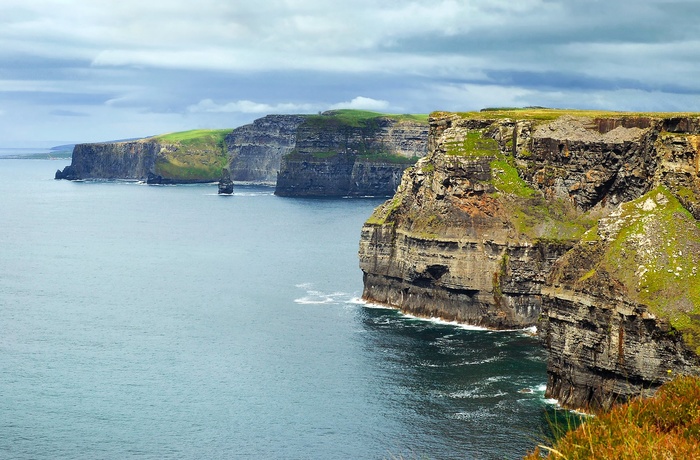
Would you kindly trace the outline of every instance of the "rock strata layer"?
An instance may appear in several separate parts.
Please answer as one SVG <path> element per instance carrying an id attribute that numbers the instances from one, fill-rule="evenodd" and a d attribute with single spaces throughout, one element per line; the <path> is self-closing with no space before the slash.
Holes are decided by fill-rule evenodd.
<path id="1" fill-rule="evenodd" d="M 674 117 L 533 110 L 468 114 L 434 114 L 430 119 L 429 154 L 406 172 L 395 196 L 377 209 L 362 229 L 359 254 L 366 300 L 394 306 L 421 316 L 435 316 L 493 328 L 536 327 L 549 353 L 547 394 L 568 407 L 588 409 L 602 407 L 654 389 L 674 375 L 700 372 L 700 282 L 697 273 L 700 263 L 700 153 L 700 118 L 687 116 Z"/>
<path id="2" fill-rule="evenodd" d="M 230 158 L 229 165 L 232 179 L 236 181 L 244 181 L 275 184 L 280 166 L 281 158 L 292 151 L 296 143 L 297 129 L 306 119 L 307 115 L 268 115 L 253 122 L 235 129 L 225 138 L 225 146 Z"/>
<path id="3" fill-rule="evenodd" d="M 74 149 L 71 165 L 56 172 L 55 178 L 72 180 L 91 179 L 117 179 L 145 181 L 150 184 L 169 184 L 218 181 L 224 168 L 228 168 L 233 180 L 277 185 L 276 194 L 287 196 L 387 196 L 393 194 L 399 184 L 403 170 L 426 153 L 428 127 L 425 118 L 410 116 L 384 116 L 378 113 L 347 110 L 339 110 L 317 115 L 269 115 L 233 130 L 197 130 L 180 133 L 173 133 L 135 141 L 85 144 L 79 144 Z"/>
<path id="4" fill-rule="evenodd" d="M 394 193 L 400 182 L 403 171 L 427 152 L 428 127 L 427 123 L 413 119 L 383 116 L 379 114 L 371 114 L 359 120 L 346 118 L 347 112 L 331 112 L 309 117 L 298 128 L 294 149 L 282 159 L 275 192 L 279 196 L 389 196 Z"/>
<path id="5" fill-rule="evenodd" d="M 127 142 L 77 144 L 73 150 L 71 165 L 66 167 L 63 171 L 57 171 L 55 178 L 72 180 L 87 179 L 105 179 L 146 180 L 149 174 L 155 172 L 155 164 L 157 156 L 161 149 L 161 145 L 153 141 L 131 141 Z"/>

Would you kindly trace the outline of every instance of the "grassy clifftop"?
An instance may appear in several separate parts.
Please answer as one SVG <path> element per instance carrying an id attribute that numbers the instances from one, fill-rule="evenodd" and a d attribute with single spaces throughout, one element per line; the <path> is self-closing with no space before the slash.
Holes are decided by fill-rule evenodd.
<path id="1" fill-rule="evenodd" d="M 228 129 L 211 130 L 201 129 L 171 133 L 155 136 L 151 139 L 162 145 L 161 151 L 157 158 L 155 166 L 156 174 L 175 181 L 214 181 L 219 179 L 223 169 L 228 164 L 228 158 L 224 145 L 224 138 L 232 130 Z"/>
<path id="2" fill-rule="evenodd" d="M 322 126 L 326 125 L 335 126 L 345 126 L 353 128 L 370 128 L 376 125 L 378 119 L 383 118 L 387 118 L 398 121 L 412 121 L 428 124 L 428 114 L 388 114 L 370 111 L 347 109 L 339 109 L 325 112 L 321 114 L 309 116 L 306 122 L 312 125 L 317 125 Z"/>
<path id="3" fill-rule="evenodd" d="M 336 160 L 342 156 L 343 161 L 353 158 L 366 162 L 404 164 L 412 164 L 424 153 L 427 142 L 428 114 L 390 114 L 360 110 L 342 109 L 328 111 L 314 115 L 308 115 L 298 129 L 296 148 L 286 156 L 287 160 L 303 160 L 323 163 Z M 420 133 L 421 126 L 425 133 Z M 421 143 L 420 137 L 425 137 Z"/>
<path id="4" fill-rule="evenodd" d="M 677 117 L 695 117 L 700 116 L 700 113 L 692 112 L 676 112 L 672 113 L 656 112 L 635 112 L 592 110 L 564 109 L 547 108 L 539 107 L 527 107 L 525 108 L 498 108 L 482 109 L 481 111 L 463 112 L 451 112 L 437 111 L 430 114 L 430 117 L 437 118 L 453 115 L 457 115 L 463 118 L 489 120 L 505 119 L 509 118 L 523 120 L 535 120 L 548 121 L 555 120 L 563 116 L 572 116 L 594 118 L 628 117 L 665 118 L 670 116 Z"/>

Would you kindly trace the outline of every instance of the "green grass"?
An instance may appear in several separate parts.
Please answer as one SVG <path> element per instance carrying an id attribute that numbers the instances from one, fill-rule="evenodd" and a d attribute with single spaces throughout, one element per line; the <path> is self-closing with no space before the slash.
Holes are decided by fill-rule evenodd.
<path id="1" fill-rule="evenodd" d="M 223 146 L 223 142 L 226 135 L 233 131 L 230 129 L 198 129 L 186 131 L 170 133 L 154 136 L 153 139 L 160 142 L 177 143 L 185 146 L 198 147 L 209 147 L 214 145 Z"/>
<path id="2" fill-rule="evenodd" d="M 503 202 L 512 223 L 518 233 L 531 240 L 556 241 L 577 241 L 584 233 L 595 225 L 596 217 L 588 213 L 583 213 L 577 210 L 569 203 L 559 199 L 546 200 L 541 194 L 537 194 L 527 198 L 515 195 L 503 197 Z"/>
<path id="3" fill-rule="evenodd" d="M 651 312 L 658 316 L 669 319 L 672 326 L 682 334 L 685 343 L 700 354 L 700 225 L 667 188 L 660 186 L 638 199 L 621 206 L 622 214 L 618 217 L 613 217 L 619 230 L 609 242 L 601 266 L 624 284 L 631 299 L 648 306 Z"/>
<path id="4" fill-rule="evenodd" d="M 388 200 L 374 210 L 372 214 L 366 222 L 367 225 L 384 225 L 393 213 L 399 209 L 402 203 L 402 198 L 397 193 L 393 198 Z"/>
<path id="5" fill-rule="evenodd" d="M 321 160 L 323 160 L 331 158 L 338 156 L 338 152 L 334 151 L 327 151 L 323 152 L 313 152 L 312 154 L 313 158 Z"/>
<path id="6" fill-rule="evenodd" d="M 624 112 L 593 110 L 561 109 L 548 108 L 527 107 L 525 108 L 498 108 L 488 109 L 484 111 L 464 112 L 447 112 L 439 111 L 431 113 L 429 117 L 438 118 L 455 114 L 463 118 L 478 119 L 493 119 L 516 118 L 521 120 L 550 121 L 565 115 L 593 118 L 610 117 L 638 117 L 661 118 L 671 116 L 684 116 L 695 117 L 700 116 L 700 113 L 690 112 L 677 112 L 672 113 L 656 112 Z"/>
<path id="7" fill-rule="evenodd" d="M 223 169 L 228 163 L 228 158 L 224 144 L 224 137 L 232 131 L 228 129 L 214 130 L 207 130 L 201 129 L 160 135 L 152 138 L 162 144 L 167 144 L 161 151 L 156 160 L 155 169 L 156 174 L 169 179 L 179 181 L 214 181 L 219 179 Z"/>
<path id="8" fill-rule="evenodd" d="M 317 115 L 311 115 L 307 118 L 306 123 L 312 126 L 345 126 L 353 128 L 371 128 L 375 127 L 379 118 L 388 118 L 400 121 L 410 121 L 428 124 L 428 114 L 389 114 L 371 111 L 347 109 L 340 109 L 327 112 Z"/>
<path id="9" fill-rule="evenodd" d="M 595 224 L 595 218 L 577 210 L 570 204 L 560 199 L 554 199 L 546 200 L 540 192 L 530 186 L 520 176 L 517 168 L 512 163 L 512 157 L 501 155 L 498 159 L 491 161 L 492 183 L 496 191 L 495 196 L 502 195 L 502 202 L 509 211 L 509 215 L 516 230 L 522 235 L 534 240 L 571 241 L 577 239 Z"/>
<path id="10" fill-rule="evenodd" d="M 469 157 L 500 156 L 500 151 L 497 141 L 488 137 L 484 136 L 482 132 L 477 130 L 471 130 L 467 132 L 466 138 L 461 141 L 453 141 L 445 143 L 446 155 Z"/>
<path id="11" fill-rule="evenodd" d="M 420 157 L 408 157 L 387 153 L 371 153 L 367 154 L 360 154 L 357 158 L 363 161 L 376 163 L 380 163 L 401 164 L 410 165 L 415 164 Z"/>
<path id="12" fill-rule="evenodd" d="M 511 164 L 506 160 L 501 160 L 495 160 L 491 162 L 492 179 L 494 187 L 501 192 L 515 195 L 520 197 L 527 198 L 531 197 L 539 193 L 531 187 L 519 176 L 517 168 Z"/>
<path id="13" fill-rule="evenodd" d="M 525 457 L 525 460 L 540 460 L 546 453 L 545 459 L 579 460 L 610 459 L 632 460 L 653 459 L 697 459 L 700 442 L 700 381 L 698 377 L 679 376 L 672 381 L 662 386 L 652 398 L 643 399 L 639 398 L 591 418 L 549 446 L 541 445 Z"/>

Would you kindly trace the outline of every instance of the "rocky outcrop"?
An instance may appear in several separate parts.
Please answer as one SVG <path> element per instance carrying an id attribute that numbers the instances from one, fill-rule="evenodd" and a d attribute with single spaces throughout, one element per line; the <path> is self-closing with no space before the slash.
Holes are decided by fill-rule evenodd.
<path id="1" fill-rule="evenodd" d="M 235 129 L 225 138 L 225 146 L 230 158 L 229 167 L 233 180 L 269 183 L 275 184 L 280 166 L 281 158 L 292 151 L 295 146 L 298 126 L 306 119 L 308 115 L 268 115 L 253 122 Z"/>
<path id="2" fill-rule="evenodd" d="M 105 143 L 77 144 L 73 150 L 71 165 L 66 167 L 63 171 L 57 171 L 55 178 L 72 180 L 87 179 L 114 179 L 137 180 L 145 181 L 148 177 L 149 173 L 153 173 L 157 156 L 161 149 L 161 145 L 157 142 L 141 140 L 137 141 Z"/>
<path id="3" fill-rule="evenodd" d="M 700 225 L 665 186 L 659 186 L 636 200 L 623 204 L 583 236 L 582 241 L 555 263 L 543 291 L 543 318 L 541 332 L 543 341 L 550 352 L 548 395 L 556 398 L 569 407 L 586 408 L 592 405 L 606 407 L 617 401 L 652 390 L 679 374 L 700 374 L 700 329 L 695 310 L 700 302 L 700 291 L 697 280 L 700 268 Z"/>
<path id="4" fill-rule="evenodd" d="M 230 172 L 227 168 L 223 168 L 222 175 L 218 183 L 218 194 L 229 195 L 233 193 L 234 188 L 234 184 L 231 178 Z"/>
<path id="5" fill-rule="evenodd" d="M 220 176 L 227 159 L 217 138 L 222 137 L 219 131 L 201 130 L 196 132 L 179 133 L 132 141 L 100 143 L 78 144 L 73 149 L 71 165 L 56 173 L 55 179 L 81 180 L 85 179 L 128 180 L 145 181 L 149 184 L 166 184 L 203 183 L 216 181 Z M 179 139 L 180 134 L 184 134 L 183 139 Z"/>
<path id="6" fill-rule="evenodd" d="M 338 111 L 309 117 L 298 127 L 295 148 L 282 159 L 275 194 L 282 196 L 385 196 L 393 194 L 399 183 L 403 171 L 426 153 L 428 125 L 412 117 L 383 116 L 379 114 L 363 114 L 358 118 L 354 112 Z"/>
<path id="7" fill-rule="evenodd" d="M 366 300 L 394 306 L 422 316 L 436 316 L 494 328 L 536 326 L 549 353 L 547 394 L 568 407 L 597 408 L 655 388 L 674 375 L 700 371 L 700 277 L 696 276 L 700 259 L 699 198 L 700 194 L 698 118 L 547 111 L 465 114 L 434 114 L 430 121 L 429 154 L 406 172 L 395 196 L 377 209 L 362 229 L 359 256 L 365 284 L 363 296 Z"/>

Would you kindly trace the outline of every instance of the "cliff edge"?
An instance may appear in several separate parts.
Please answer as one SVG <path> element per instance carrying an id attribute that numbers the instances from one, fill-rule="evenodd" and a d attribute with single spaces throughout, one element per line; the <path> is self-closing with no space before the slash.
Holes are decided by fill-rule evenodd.
<path id="1" fill-rule="evenodd" d="M 224 136 L 231 130 L 193 130 L 184 132 L 172 133 L 133 141 L 79 144 L 74 147 L 71 164 L 65 168 L 56 172 L 55 178 L 72 180 L 93 179 L 114 179 L 146 181 L 155 184 L 189 183 L 210 182 L 217 181 L 228 163 L 228 158 L 224 150 Z"/>
<path id="2" fill-rule="evenodd" d="M 400 182 L 403 171 L 427 152 L 428 127 L 427 118 L 416 115 L 391 115 L 353 110 L 337 110 L 307 117 L 297 128 L 295 147 L 282 158 L 275 194 L 281 196 L 391 196 Z"/>
<path id="3" fill-rule="evenodd" d="M 532 109 L 458 114 L 436 113 L 430 117 L 429 154 L 406 172 L 395 196 L 377 209 L 362 229 L 359 254 L 366 300 L 394 306 L 418 315 L 433 316 L 499 329 L 536 326 L 549 354 L 547 395 L 572 408 L 602 407 L 655 388 L 675 374 L 699 373 L 700 285 L 697 274 L 700 206 L 700 118 L 691 115 L 633 114 Z"/>
<path id="4" fill-rule="evenodd" d="M 232 180 L 276 184 L 276 194 L 286 196 L 357 196 L 372 195 L 387 196 L 393 194 L 400 181 L 403 170 L 427 152 L 428 123 L 425 115 L 391 115 L 355 110 L 336 110 L 317 115 L 269 115 L 232 130 L 196 130 L 162 135 L 133 141 L 81 144 L 74 147 L 71 165 L 56 172 L 55 178 L 72 180 L 93 179 L 117 179 L 147 181 L 152 184 L 165 184 L 218 181 L 226 167 Z"/>

